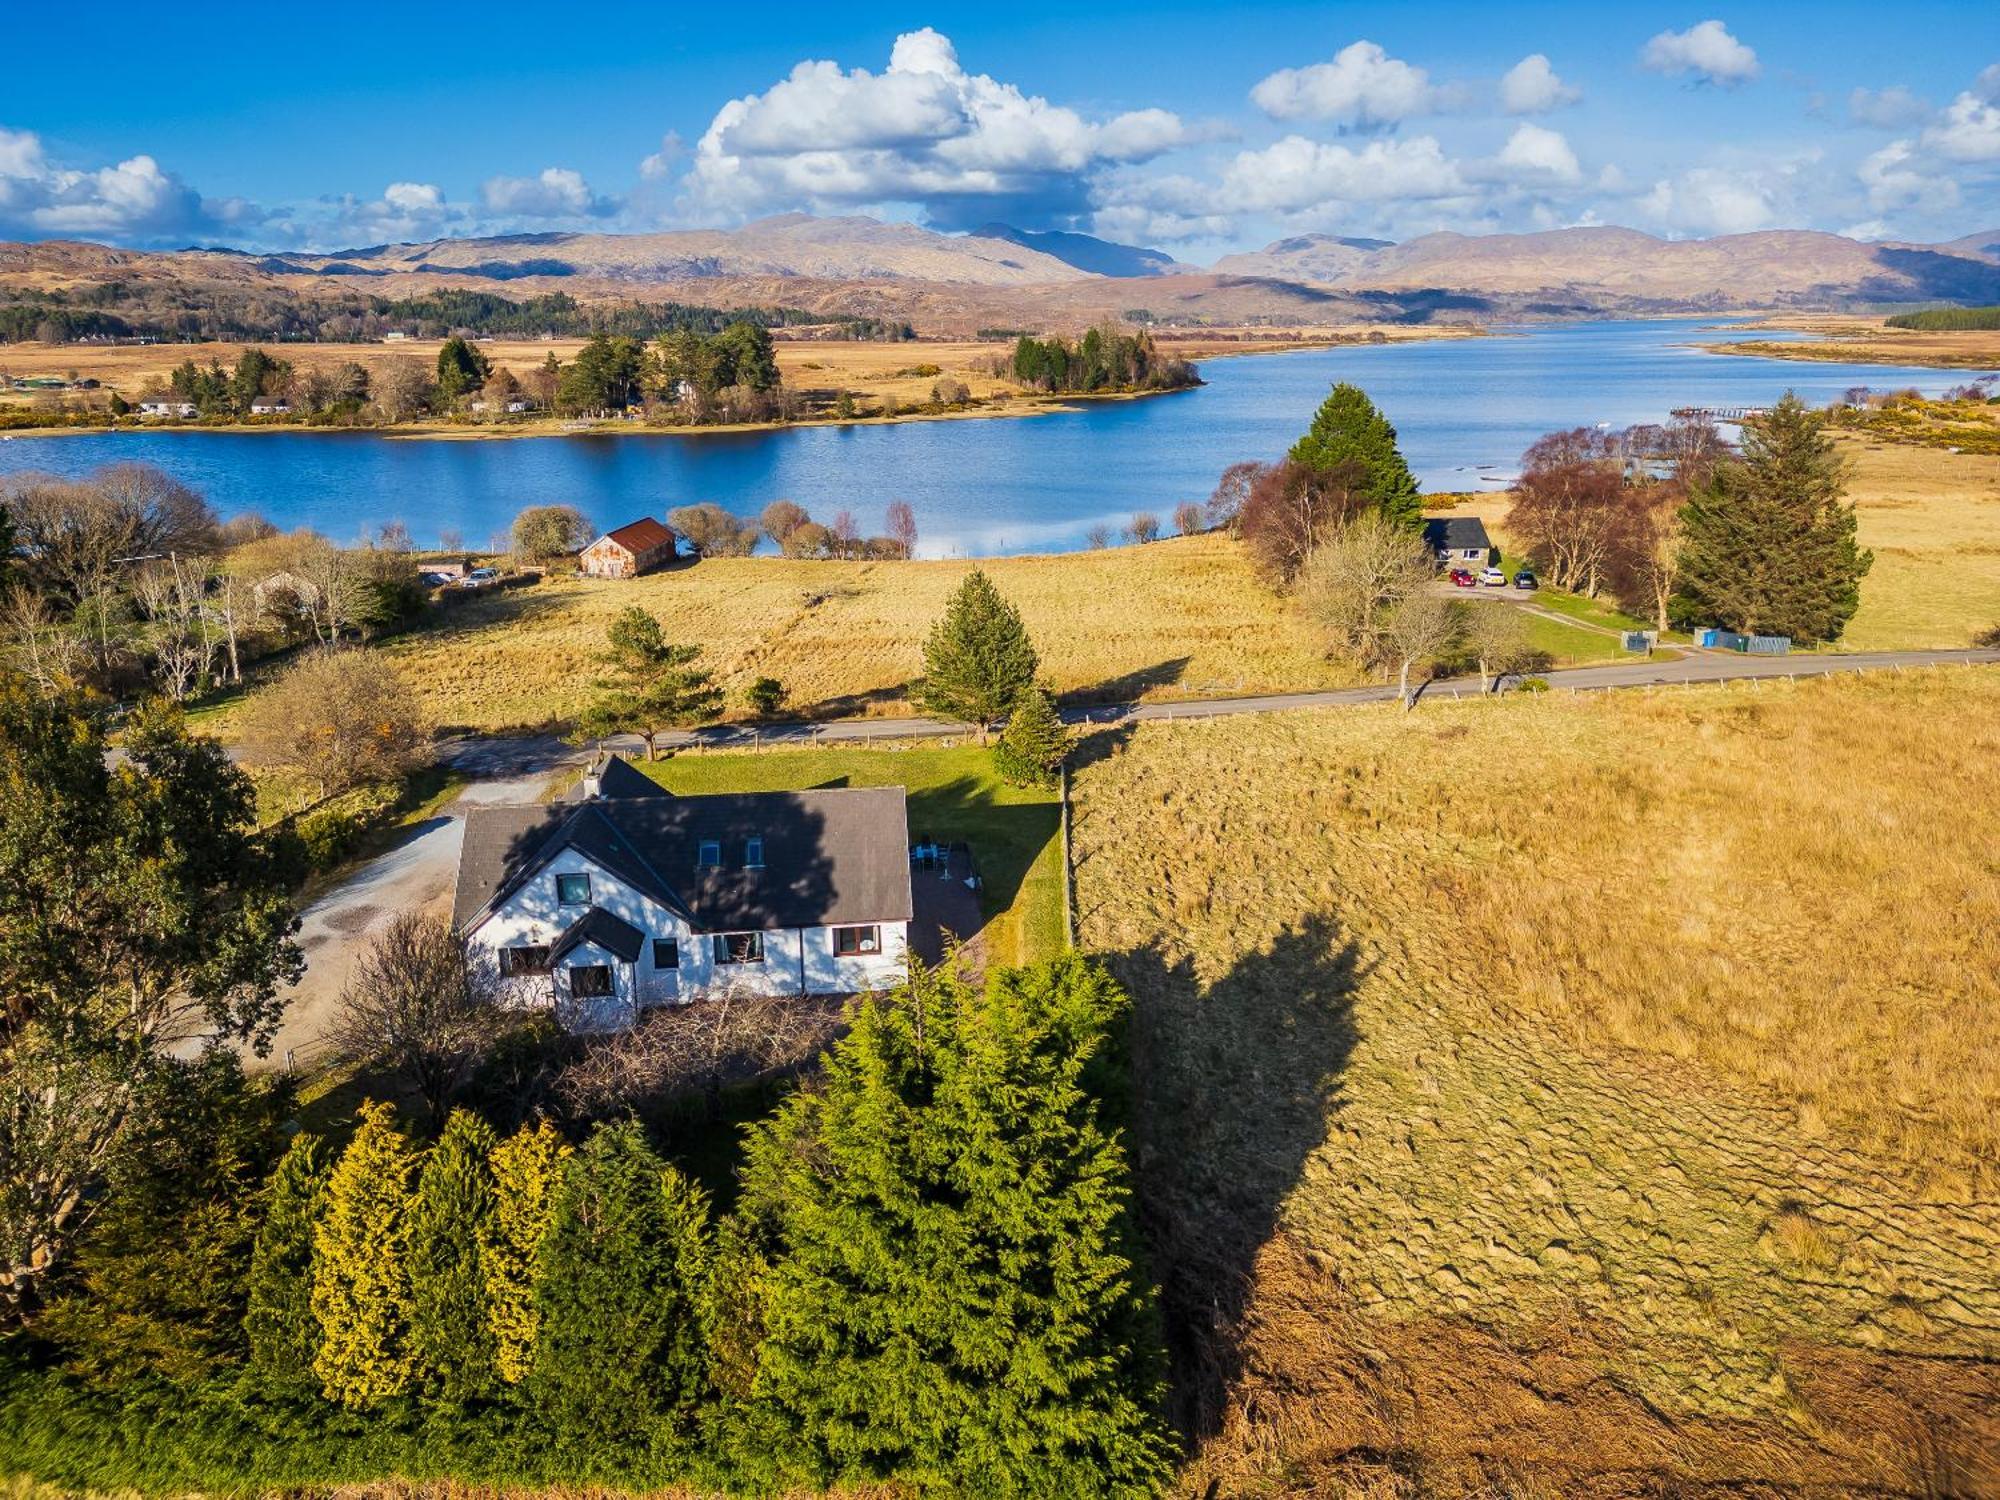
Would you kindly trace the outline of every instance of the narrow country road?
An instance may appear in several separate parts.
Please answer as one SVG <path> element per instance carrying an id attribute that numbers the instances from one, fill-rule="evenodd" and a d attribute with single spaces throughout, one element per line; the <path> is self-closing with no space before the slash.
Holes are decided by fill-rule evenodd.
<path id="1" fill-rule="evenodd" d="M 1684 683 L 1819 676 L 1845 672 L 1918 668 L 1936 665 L 2000 663 L 2000 649 L 1941 649 L 1885 652 L 1759 657 L 1709 653 L 1691 654 L 1672 660 L 1637 660 L 1541 673 L 1552 690 L 1590 691 Z M 661 735 L 660 748 L 759 748 L 780 745 L 799 747 L 964 736 L 970 732 L 965 724 L 923 717 L 849 719 L 754 726 L 723 725 Z M 1378 684 L 1354 688 L 1072 708 L 1061 712 L 1066 723 L 1093 725 L 1257 713 L 1394 701 L 1394 685 Z M 586 758 L 587 752 L 546 736 L 529 739 L 470 738 L 450 743 L 443 752 L 450 763 L 477 775 L 482 764 L 552 766 Z M 1427 698 L 1475 696 L 1482 690 L 1476 676 L 1433 681 L 1424 692 Z M 644 744 L 637 736 L 623 735 L 603 742 L 620 753 L 643 754 Z"/>

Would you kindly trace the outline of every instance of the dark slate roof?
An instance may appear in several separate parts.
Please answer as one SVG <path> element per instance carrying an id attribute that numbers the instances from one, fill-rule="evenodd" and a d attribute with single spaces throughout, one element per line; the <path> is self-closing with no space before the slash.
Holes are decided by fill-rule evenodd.
<path id="1" fill-rule="evenodd" d="M 593 906 L 574 922 L 551 947 L 551 962 L 557 961 L 581 944 L 591 943 L 628 963 L 636 961 L 643 947 L 644 934 L 629 923 L 600 907 Z"/>
<path id="2" fill-rule="evenodd" d="M 599 771 L 599 789 L 597 794 L 600 799 L 661 798 L 671 795 L 666 789 L 638 770 L 622 757 L 614 755 L 608 758 Z M 561 800 L 569 804 L 585 800 L 584 783 L 580 781 L 563 795 Z"/>
<path id="3" fill-rule="evenodd" d="M 1423 532 L 1425 543 L 1434 550 L 1460 550 L 1468 548 L 1490 548 L 1491 544 L 1482 520 L 1476 517 L 1444 517 L 1425 520 Z"/>
<path id="4" fill-rule="evenodd" d="M 645 517 L 608 532 L 602 540 L 610 540 L 638 556 L 658 548 L 672 545 L 675 539 L 675 532 L 663 523 L 650 517 Z"/>
<path id="5" fill-rule="evenodd" d="M 476 806 L 468 810 L 454 908 L 454 924 L 469 929 L 565 848 L 575 849 L 661 904 L 684 915 L 698 932 L 724 932 L 911 919 L 906 799 L 902 788 L 890 787 L 688 797 L 612 797 L 548 806 Z M 722 865 L 714 869 L 697 869 L 699 845 L 711 840 L 721 844 Z M 744 869 L 745 844 L 751 837 L 763 839 L 763 868 Z"/>

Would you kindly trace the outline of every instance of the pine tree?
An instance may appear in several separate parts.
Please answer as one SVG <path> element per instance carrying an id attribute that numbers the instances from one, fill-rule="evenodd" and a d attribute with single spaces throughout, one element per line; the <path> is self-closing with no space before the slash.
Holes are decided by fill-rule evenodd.
<path id="1" fill-rule="evenodd" d="M 390 1105 L 373 1100 L 361 1106 L 359 1126 L 328 1180 L 325 1208 L 316 1230 L 311 1305 L 321 1331 L 314 1367 L 327 1398 L 351 1407 L 366 1408 L 409 1391 L 414 1364 L 410 1347 L 411 1295 L 408 1258 L 409 1222 L 416 1153 L 395 1124 Z"/>
<path id="2" fill-rule="evenodd" d="M 1006 781 L 1015 786 L 1051 787 L 1056 783 L 1058 769 L 1070 750 L 1069 736 L 1050 694 L 1038 685 L 1031 685 L 1018 696 L 1000 738 L 995 764 Z"/>
<path id="3" fill-rule="evenodd" d="M 252 1367 L 267 1386 L 274 1388 L 313 1388 L 320 1332 L 312 1301 L 315 1228 L 324 1209 L 331 1166 L 323 1141 L 311 1133 L 297 1135 L 271 1178 L 252 1256 L 245 1323 Z"/>
<path id="4" fill-rule="evenodd" d="M 494 1385 L 494 1341 L 480 1249 L 495 1207 L 490 1155 L 495 1147 L 494 1133 L 476 1113 L 454 1110 L 420 1171 L 410 1217 L 409 1263 L 412 1303 L 411 1350 L 426 1390 L 442 1404 L 459 1405 L 488 1393 Z"/>
<path id="5" fill-rule="evenodd" d="M 859 1002 L 850 1032 L 830 1051 L 821 1088 L 794 1095 L 750 1138 L 742 1213 L 767 1246 L 754 1412 L 744 1425 L 796 1445 L 778 1456 L 796 1476 L 813 1480 L 886 1478 L 968 1494 L 1152 1494 L 1171 1469 L 1172 1445 L 1160 1415 L 1163 1361 L 1150 1292 L 1137 1269 L 1127 1161 L 1104 1116 L 1105 1048 L 1126 1000 L 1101 969 L 1073 956 L 1028 970 L 995 975 L 982 994 L 948 971 L 915 969 L 903 990 Z"/>
<path id="6" fill-rule="evenodd" d="M 1396 431 L 1358 386 L 1338 382 L 1316 412 L 1307 434 L 1296 442 L 1290 452 L 1291 459 L 1325 475 L 1347 464 L 1357 464 L 1361 479 L 1357 489 L 1386 519 L 1414 530 L 1422 524 L 1422 501 L 1416 482 L 1398 447 Z"/>
<path id="7" fill-rule="evenodd" d="M 519 1131 L 493 1149 L 490 1160 L 494 1195 L 493 1211 L 481 1227 L 481 1261 L 494 1346 L 494 1364 L 500 1379 L 512 1385 L 528 1379 L 538 1334 L 535 1285 L 540 1249 L 550 1223 L 556 1191 L 571 1150 L 546 1120 Z"/>
<path id="8" fill-rule="evenodd" d="M 924 676 L 914 686 L 913 697 L 923 711 L 977 725 L 983 734 L 1034 680 L 1039 660 L 1017 610 L 1001 596 L 983 572 L 975 568 L 954 593 L 924 646 Z"/>
<path id="9" fill-rule="evenodd" d="M 658 619 L 639 606 L 631 606 L 616 616 L 607 630 L 608 650 L 597 658 L 610 672 L 594 684 L 602 695 L 580 715 L 579 730 L 588 739 L 626 731 L 638 733 L 646 743 L 648 760 L 655 758 L 657 737 L 669 728 L 696 724 L 717 717 L 725 699 L 708 674 L 694 666 L 700 655 L 699 646 L 667 642 Z"/>
<path id="10" fill-rule="evenodd" d="M 653 1152 L 636 1122 L 601 1125 L 565 1165 L 539 1262 L 537 1303 L 540 1325 L 529 1386 L 535 1408 L 549 1423 L 560 1445 L 577 1458 L 648 1440 L 696 1401 L 704 1386 L 701 1316 L 708 1254 L 708 1207 L 703 1193 Z"/>
<path id="11" fill-rule="evenodd" d="M 1859 605 L 1860 581 L 1872 565 L 1872 554 L 1858 547 L 1855 509 L 1844 502 L 1846 467 L 1826 432 L 1824 418 L 1789 393 L 1766 418 L 1746 424 L 1741 457 L 1719 465 L 1709 483 L 1692 494 L 1682 514 L 1683 536 L 1673 613 L 1679 619 L 1748 633 L 1785 635 L 1802 644 L 1836 640 Z"/>

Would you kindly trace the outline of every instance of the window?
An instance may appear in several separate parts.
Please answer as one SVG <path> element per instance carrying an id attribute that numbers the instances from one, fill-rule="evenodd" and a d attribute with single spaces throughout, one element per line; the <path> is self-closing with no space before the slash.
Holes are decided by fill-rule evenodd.
<path id="1" fill-rule="evenodd" d="M 589 874 L 559 874 L 556 878 L 558 905 L 569 906 L 588 906 L 591 901 L 591 889 Z"/>
<path id="2" fill-rule="evenodd" d="M 550 946 L 542 945 L 503 948 L 499 950 L 499 968 L 503 978 L 544 975 L 550 972 Z"/>
<path id="3" fill-rule="evenodd" d="M 748 933 L 717 935 L 714 939 L 714 959 L 717 964 L 736 964 L 759 963 L 765 961 L 763 933 Z"/>
<path id="4" fill-rule="evenodd" d="M 834 954 L 839 957 L 849 957 L 878 954 L 881 950 L 879 926 L 864 926 L 833 928 Z"/>
<path id="5" fill-rule="evenodd" d="M 679 966 L 678 944 L 676 940 L 668 939 L 655 939 L 652 944 L 653 956 L 653 965 L 656 970 L 676 970 Z"/>
<path id="6" fill-rule="evenodd" d="M 719 841 L 705 840 L 699 844 L 697 868 L 706 869 L 719 868 L 721 861 L 721 846 Z"/>
<path id="7" fill-rule="evenodd" d="M 614 993 L 612 971 L 608 965 L 580 965 L 568 969 L 569 993 L 575 999 L 611 997 Z"/>
<path id="8" fill-rule="evenodd" d="M 764 867 L 764 840 L 753 837 L 746 840 L 744 863 L 746 869 L 760 869 Z"/>

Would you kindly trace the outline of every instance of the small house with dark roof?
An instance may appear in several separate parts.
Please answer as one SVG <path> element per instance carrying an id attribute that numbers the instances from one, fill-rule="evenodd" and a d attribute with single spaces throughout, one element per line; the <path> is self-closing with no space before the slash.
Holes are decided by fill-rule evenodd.
<path id="1" fill-rule="evenodd" d="M 1476 517 L 1439 517 L 1425 520 L 1423 532 L 1424 539 L 1442 567 L 1486 567 L 1492 560 L 1494 549 L 1482 520 Z"/>
<path id="2" fill-rule="evenodd" d="M 594 767 L 574 794 L 555 804 L 475 806 L 467 813 L 454 906 L 454 926 L 498 976 L 510 1004 L 553 1010 L 573 1030 L 606 1030 L 628 1026 L 649 1006 L 687 1003 L 718 994 L 830 995 L 887 987 L 903 978 L 912 905 L 906 796 L 901 788 L 841 788 L 789 793 L 675 797 L 614 756 Z"/>
<path id="3" fill-rule="evenodd" d="M 604 578 L 632 578 L 673 560 L 677 554 L 677 534 L 662 522 L 648 516 L 616 529 L 599 538 L 583 550 L 579 559 L 581 571 L 588 576 Z"/>

